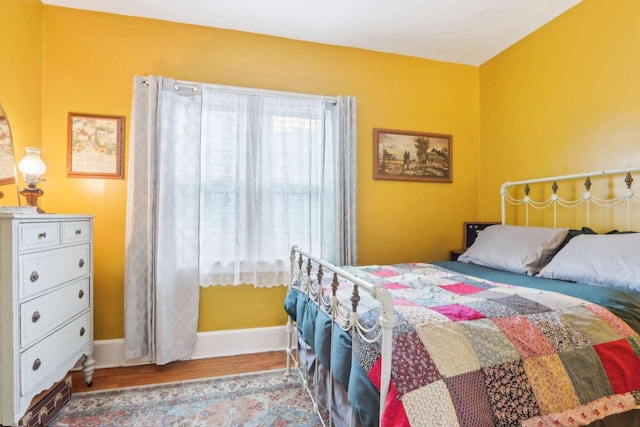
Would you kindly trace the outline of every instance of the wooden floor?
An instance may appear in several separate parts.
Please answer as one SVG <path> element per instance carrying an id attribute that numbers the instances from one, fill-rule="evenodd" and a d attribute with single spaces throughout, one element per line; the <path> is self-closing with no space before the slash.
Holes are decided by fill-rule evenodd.
<path id="1" fill-rule="evenodd" d="M 259 371 L 286 368 L 286 353 L 282 351 L 264 353 L 184 361 L 174 362 L 163 366 L 151 365 L 98 369 L 94 372 L 92 388 L 87 386 L 81 371 L 72 371 L 73 387 L 72 392 L 79 392 L 151 384 L 165 382 L 174 382 L 219 376 L 224 376 Z"/>

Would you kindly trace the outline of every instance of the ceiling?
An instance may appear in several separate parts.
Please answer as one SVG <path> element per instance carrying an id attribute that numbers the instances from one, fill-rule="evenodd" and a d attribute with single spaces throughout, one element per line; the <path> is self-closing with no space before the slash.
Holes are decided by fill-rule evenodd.
<path id="1" fill-rule="evenodd" d="M 222 28 L 327 44 L 358 48 L 478 66 L 580 2 L 579 0 L 268 0 L 41 0 L 45 4 Z"/>

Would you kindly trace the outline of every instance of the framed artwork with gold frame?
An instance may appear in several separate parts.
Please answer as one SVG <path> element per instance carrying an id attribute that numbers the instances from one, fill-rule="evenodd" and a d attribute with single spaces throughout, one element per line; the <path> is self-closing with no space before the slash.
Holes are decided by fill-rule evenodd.
<path id="1" fill-rule="evenodd" d="M 374 179 L 385 180 L 435 182 L 452 183 L 452 136 L 443 134 L 385 129 L 376 129 L 374 131 L 374 154 L 373 175 Z"/>
<path id="2" fill-rule="evenodd" d="M 12 184 L 16 183 L 16 175 L 15 162 L 10 127 L 8 121 L 0 108 L 0 185 Z"/>
<path id="3" fill-rule="evenodd" d="M 72 177 L 99 178 L 109 178 L 124 179 L 124 164 L 123 160 L 124 144 L 124 116 L 117 116 L 74 113 L 68 113 L 68 171 L 67 176 Z"/>

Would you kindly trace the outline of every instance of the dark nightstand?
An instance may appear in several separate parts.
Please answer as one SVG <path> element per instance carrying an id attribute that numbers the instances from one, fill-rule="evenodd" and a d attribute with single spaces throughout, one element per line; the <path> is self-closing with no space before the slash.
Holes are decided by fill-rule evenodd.
<path id="1" fill-rule="evenodd" d="M 465 252 L 465 249 L 458 249 L 456 250 L 450 250 L 450 261 L 457 261 L 458 257 Z"/>

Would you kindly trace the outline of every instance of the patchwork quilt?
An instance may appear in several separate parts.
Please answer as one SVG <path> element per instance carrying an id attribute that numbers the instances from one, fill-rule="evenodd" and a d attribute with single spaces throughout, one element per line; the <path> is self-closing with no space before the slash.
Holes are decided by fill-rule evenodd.
<path id="1" fill-rule="evenodd" d="M 527 426 L 584 425 L 612 414 L 627 411 L 640 406 L 640 337 L 628 325 L 600 306 L 558 293 L 501 284 L 464 275 L 431 264 L 413 263 L 388 266 L 345 267 L 346 271 L 371 283 L 385 286 L 391 293 L 396 310 L 397 324 L 393 332 L 392 385 L 385 407 L 382 425 L 395 426 Z M 298 324 L 305 341 L 316 350 L 321 363 L 334 366 L 334 375 L 347 391 L 356 416 L 362 425 L 376 425 L 378 421 L 371 384 L 379 388 L 380 350 L 378 343 L 368 343 L 356 333 L 334 332 L 341 344 L 327 350 L 330 319 L 300 292 L 294 291 L 288 295 L 285 308 Z M 373 325 L 381 312 L 377 304 L 366 292 L 360 292 L 359 316 L 364 325 Z M 347 300 L 346 309 L 350 309 L 351 284 L 341 283 L 338 296 Z"/>

